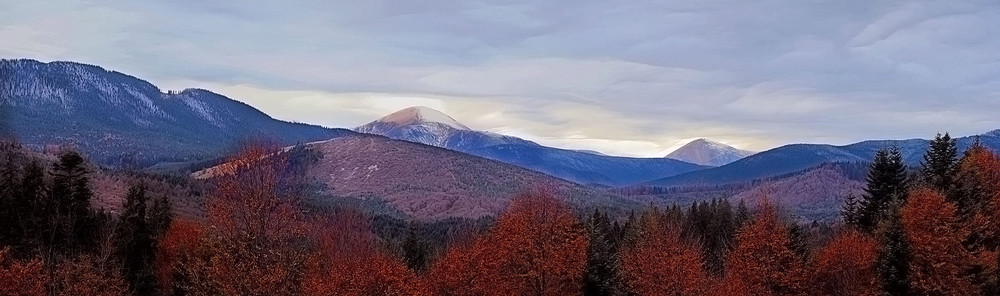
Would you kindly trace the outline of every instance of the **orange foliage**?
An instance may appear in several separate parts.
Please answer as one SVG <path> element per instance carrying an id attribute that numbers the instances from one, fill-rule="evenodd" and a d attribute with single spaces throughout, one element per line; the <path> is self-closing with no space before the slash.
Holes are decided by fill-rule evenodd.
<path id="1" fill-rule="evenodd" d="M 707 282 L 699 249 L 682 242 L 680 229 L 674 225 L 664 225 L 658 216 L 644 219 L 642 227 L 643 236 L 630 248 L 623 251 L 621 271 L 629 291 L 641 295 L 702 295 L 706 293 Z"/>
<path id="2" fill-rule="evenodd" d="M 959 165 L 959 175 L 973 177 L 975 183 L 982 187 L 986 193 L 985 200 L 978 202 L 966 224 L 971 235 L 967 245 L 975 257 L 974 268 L 979 270 L 976 280 L 977 284 L 989 290 L 994 290 L 1000 289 L 1000 251 L 1000 155 L 980 147 L 969 152 L 968 156 L 962 159 Z"/>
<path id="3" fill-rule="evenodd" d="M 737 244 L 726 264 L 725 294 L 732 295 L 800 295 L 804 293 L 805 284 L 803 267 L 800 261 L 789 247 L 789 237 L 776 209 L 770 204 L 765 201 L 758 216 L 739 230 L 736 238 Z"/>
<path id="4" fill-rule="evenodd" d="M 0 249 L 0 295 L 19 296 L 46 295 L 46 287 L 47 277 L 40 260 L 33 260 L 26 262 L 17 262 L 10 258 L 9 253 L 9 249 Z"/>
<path id="5" fill-rule="evenodd" d="M 378 249 L 375 239 L 363 217 L 351 212 L 341 212 L 326 220 L 314 223 L 313 237 L 317 245 L 317 250 L 310 258 L 302 289 L 304 295 L 422 295 L 426 292 L 414 273 L 408 269 L 402 261 L 389 255 Z"/>
<path id="6" fill-rule="evenodd" d="M 967 278 L 963 277 L 963 267 L 970 263 L 971 258 L 962 245 L 962 241 L 969 233 L 957 222 L 956 207 L 947 202 L 942 194 L 929 189 L 917 189 L 911 193 L 902 211 L 902 224 L 911 253 L 910 274 L 911 291 L 919 295 L 972 295 L 977 293 Z"/>
<path id="7" fill-rule="evenodd" d="M 814 288 L 812 292 L 816 295 L 828 295 L 832 296 L 839 295 L 879 295 L 881 291 L 878 268 L 879 245 L 876 240 L 853 230 L 849 230 L 840 234 L 827 245 L 818 251 L 813 274 Z"/>

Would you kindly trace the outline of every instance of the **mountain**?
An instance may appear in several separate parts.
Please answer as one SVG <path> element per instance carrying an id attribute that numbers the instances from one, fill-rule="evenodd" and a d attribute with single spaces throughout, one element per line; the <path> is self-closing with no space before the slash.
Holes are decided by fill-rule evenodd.
<path id="1" fill-rule="evenodd" d="M 753 152 L 742 150 L 717 142 L 704 139 L 697 139 L 668 154 L 666 157 L 691 163 L 708 166 L 720 166 L 728 164 L 753 154 Z"/>
<path id="2" fill-rule="evenodd" d="M 791 144 L 755 154 L 723 166 L 669 177 L 646 183 L 648 185 L 670 187 L 697 185 L 713 185 L 742 183 L 799 171 L 825 163 L 842 162 L 869 162 L 878 149 L 896 146 L 900 148 L 905 163 L 910 166 L 918 166 L 929 144 L 929 140 L 919 139 L 910 139 L 906 140 L 879 140 L 867 141 L 841 146 L 814 144 Z M 978 139 L 984 146 L 1000 151 L 1000 133 L 994 131 L 985 134 L 960 138 L 956 139 L 959 150 L 963 151 Z"/>
<path id="3" fill-rule="evenodd" d="M 634 209 L 639 205 L 611 194 L 508 164 L 441 148 L 370 135 L 353 135 L 303 145 L 305 149 L 318 153 L 320 159 L 308 167 L 306 175 L 321 185 L 322 200 L 331 203 L 346 199 L 368 201 L 375 200 L 380 201 L 408 216 L 423 219 L 437 219 L 451 217 L 467 217 L 472 218 L 497 214 L 505 208 L 511 198 L 524 191 L 543 187 L 551 189 L 574 205 L 581 208 L 600 207 L 615 209 Z M 216 169 L 211 168 L 192 174 L 197 178 L 211 178 Z"/>
<path id="4" fill-rule="evenodd" d="M 579 151 L 547 147 L 524 139 L 488 132 L 473 130 L 438 111 L 427 107 L 411 107 L 396 112 L 355 129 L 357 132 L 382 135 L 390 138 L 435 146 L 462 152 L 519 166 L 578 183 L 611 186 L 627 185 L 661 178 L 702 169 L 707 167 L 672 159 L 660 158 L 635 158 L 608 156 L 586 151 Z"/>
<path id="5" fill-rule="evenodd" d="M 275 140 L 286 144 L 327 139 L 352 133 L 350 131 L 276 120 L 253 107 L 207 90 L 193 89 L 165 93 L 150 83 L 132 76 L 90 65 L 70 62 L 57 62 L 45 63 L 33 60 L 5 60 L 0 61 L 0 133 L 16 136 L 22 143 L 37 147 L 53 144 L 76 146 L 99 164 L 113 166 L 146 166 L 165 161 L 188 161 L 213 157 L 241 141 L 256 138 Z"/>

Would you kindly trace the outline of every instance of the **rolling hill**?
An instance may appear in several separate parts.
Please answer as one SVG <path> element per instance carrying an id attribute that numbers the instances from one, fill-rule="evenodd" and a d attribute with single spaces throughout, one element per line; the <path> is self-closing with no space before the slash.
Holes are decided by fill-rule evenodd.
<path id="1" fill-rule="evenodd" d="M 611 194 L 508 164 L 436 147 L 371 135 L 355 135 L 306 144 L 305 148 L 318 153 L 321 157 L 316 163 L 308 167 L 306 175 L 320 186 L 320 194 L 326 199 L 379 200 L 409 216 L 421 219 L 438 219 L 452 217 L 473 218 L 497 214 L 504 209 L 512 197 L 521 192 L 542 187 L 552 189 L 572 204 L 579 208 L 601 207 L 620 210 L 636 208 L 638 204 Z M 211 178 L 214 168 L 192 174 L 197 178 Z"/>

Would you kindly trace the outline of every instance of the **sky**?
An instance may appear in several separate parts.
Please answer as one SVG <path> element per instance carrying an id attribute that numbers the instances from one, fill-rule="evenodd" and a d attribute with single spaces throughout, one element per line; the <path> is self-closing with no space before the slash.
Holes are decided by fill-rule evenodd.
<path id="1" fill-rule="evenodd" d="M 518 136 L 556 147 L 593 150 L 614 155 L 659 157 L 693 139 L 707 138 L 749 150 L 763 150 L 790 143 L 845 144 L 867 139 L 929 138 L 939 131 L 968 136 L 1000 128 L 1000 0 L 928 1 L 842 0 L 687 0 L 665 1 L 624 0 L 438 1 L 238 1 L 0 0 L 0 57 L 83 62 L 134 75 L 167 90 L 205 88 L 245 102 L 277 118 L 334 127 L 355 127 L 408 106 L 423 105 L 443 111 L 471 128 Z"/>

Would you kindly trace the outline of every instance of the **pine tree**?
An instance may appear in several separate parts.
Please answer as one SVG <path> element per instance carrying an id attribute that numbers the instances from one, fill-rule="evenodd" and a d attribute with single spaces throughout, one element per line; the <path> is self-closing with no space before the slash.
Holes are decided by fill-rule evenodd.
<path id="1" fill-rule="evenodd" d="M 147 198 L 145 185 L 135 185 L 130 188 L 125 200 L 117 231 L 123 268 L 122 272 L 133 290 L 140 295 L 147 295 L 153 292 L 152 262 L 155 251 L 152 230 L 147 220 Z"/>
<path id="2" fill-rule="evenodd" d="M 930 142 L 930 146 L 923 158 L 920 171 L 923 182 L 935 189 L 941 192 L 950 192 L 954 183 L 954 176 L 957 165 L 958 157 L 958 152 L 955 139 L 951 138 L 946 132 L 943 136 L 939 134 Z"/>
<path id="3" fill-rule="evenodd" d="M 901 152 L 896 146 L 888 149 L 882 149 L 877 152 L 869 170 L 866 187 L 860 203 L 861 210 L 858 219 L 858 227 L 863 230 L 872 231 L 884 217 L 889 204 L 898 199 L 903 199 L 908 185 L 906 167 L 902 160 Z"/>

